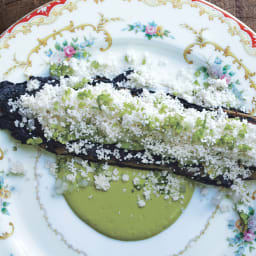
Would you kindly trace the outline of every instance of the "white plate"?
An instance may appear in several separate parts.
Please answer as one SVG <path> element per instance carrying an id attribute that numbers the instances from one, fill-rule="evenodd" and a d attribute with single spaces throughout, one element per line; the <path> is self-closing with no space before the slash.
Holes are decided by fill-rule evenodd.
<path id="1" fill-rule="evenodd" d="M 240 80 L 241 85 L 237 85 L 236 93 L 242 88 L 250 100 L 245 105 L 253 109 L 256 92 L 255 80 L 256 36 L 252 31 L 229 14 L 202 0 L 148 0 L 134 1 L 108 0 L 102 1 L 56 0 L 36 10 L 11 27 L 0 38 L 0 80 L 22 81 L 26 78 L 24 74 L 47 75 L 47 62 L 65 58 L 64 53 L 55 48 L 56 42 L 62 44 L 66 39 L 69 45 L 73 39 L 80 41 L 79 53 L 90 43 L 93 54 L 109 58 L 130 49 L 142 52 L 146 51 L 157 57 L 167 58 L 171 63 L 169 68 L 173 71 L 181 69 L 194 69 L 212 62 L 218 72 L 223 72 L 224 65 L 230 65 L 229 71 L 235 73 L 227 77 L 234 81 Z M 0 161 L 1 169 L 6 170 L 16 163 L 22 165 L 26 171 L 25 177 L 5 177 L 5 190 L 13 190 L 6 200 L 0 197 L 4 201 L 11 203 L 7 207 L 9 215 L 0 213 L 0 232 L 2 232 L 0 244 L 0 255 L 7 256 L 43 255 L 54 256 L 86 255 L 93 256 L 109 255 L 113 256 L 124 255 L 131 256 L 144 255 L 153 256 L 178 255 L 197 256 L 210 255 L 214 256 L 235 255 L 249 255 L 247 243 L 242 239 L 234 242 L 234 247 L 230 247 L 227 239 L 235 236 L 236 227 L 228 227 L 229 220 L 237 221 L 237 217 L 233 211 L 223 212 L 218 209 L 217 189 L 211 188 L 206 198 L 201 195 L 201 190 L 197 188 L 189 205 L 179 219 L 170 227 L 158 235 L 146 240 L 135 242 L 123 242 L 105 237 L 82 222 L 71 210 L 63 198 L 52 196 L 53 178 L 46 169 L 45 164 L 49 159 L 54 160 L 52 155 L 27 146 L 18 146 L 18 152 L 12 149 L 17 143 L 4 131 L 0 131 L 0 147 L 4 152 L 4 159 Z M 84 35 L 91 40 L 85 42 Z M 256 250 L 252 250 L 251 255 L 255 255 Z M 241 249 L 237 246 L 242 241 Z"/>

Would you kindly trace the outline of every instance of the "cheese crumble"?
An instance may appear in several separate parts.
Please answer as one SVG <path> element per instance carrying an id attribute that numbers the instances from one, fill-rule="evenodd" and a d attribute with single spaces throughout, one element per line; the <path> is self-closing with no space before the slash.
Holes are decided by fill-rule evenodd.
<path id="1" fill-rule="evenodd" d="M 184 179 L 176 177 L 168 171 L 146 171 L 148 172 L 139 171 L 134 174 L 129 174 L 128 172 L 120 177 L 121 174 L 113 167 L 106 164 L 102 164 L 90 163 L 87 161 L 82 160 L 78 158 L 60 158 L 57 166 L 57 170 L 53 173 L 56 177 L 55 189 L 57 194 L 62 194 L 68 191 L 78 190 L 81 188 L 89 186 L 93 186 L 98 190 L 105 192 L 111 189 L 111 184 L 119 180 L 119 178 L 125 178 L 125 182 L 131 182 L 134 188 L 134 192 L 138 194 L 138 198 L 137 203 L 139 207 L 144 207 L 153 195 L 158 197 L 162 195 L 165 200 L 179 201 L 183 203 L 184 196 L 183 196 L 185 184 Z M 123 188 L 122 191 L 126 192 L 127 188 Z M 134 179 L 131 178 L 133 175 Z"/>
<path id="2" fill-rule="evenodd" d="M 247 194 L 242 181 L 252 175 L 252 167 L 256 166 L 256 126 L 243 120 L 229 118 L 221 109 L 212 111 L 201 111 L 191 108 L 185 108 L 178 99 L 168 96 L 167 92 L 183 98 L 189 102 L 208 107 L 230 107 L 241 108 L 241 103 L 231 91 L 226 81 L 221 79 L 208 78 L 206 87 L 200 80 L 195 84 L 194 77 L 188 72 L 181 70 L 175 80 L 166 74 L 156 75 L 147 57 L 140 58 L 133 54 L 127 54 L 124 60 L 125 64 L 120 68 L 115 62 L 111 64 L 97 61 L 78 61 L 74 59 L 65 64 L 69 72 L 69 77 L 60 77 L 60 85 L 45 84 L 41 90 L 33 94 L 28 93 L 15 100 L 10 100 L 9 104 L 13 112 L 18 110 L 23 119 L 15 121 L 15 127 L 23 127 L 32 132 L 35 128 L 35 121 L 40 123 L 46 140 L 54 140 L 64 145 L 70 153 L 87 155 L 88 151 L 96 145 L 107 144 L 115 145 L 119 148 L 127 150 L 135 150 L 139 152 L 136 156 L 145 164 L 154 164 L 154 159 L 153 155 L 162 157 L 157 164 L 168 164 L 177 161 L 179 165 L 184 166 L 195 175 L 206 175 L 213 179 L 220 176 L 225 180 L 233 180 L 233 190 Z M 88 84 L 98 75 L 113 78 L 117 73 L 128 68 L 133 69 L 127 81 L 117 84 L 125 89 L 116 90 L 111 83 L 99 83 L 94 86 Z M 93 178 L 97 189 L 107 191 L 110 187 L 110 183 L 120 178 L 125 182 L 129 181 L 129 177 L 120 177 L 116 169 L 109 175 L 95 174 Z M 111 156 L 120 159 L 119 150 L 111 151 L 98 146 L 96 153 L 99 160 L 109 160 Z M 71 173 L 65 177 L 65 182 L 75 183 L 78 174 L 72 161 L 69 165 Z M 39 89 L 39 81 L 34 79 L 28 82 L 27 92 Z M 142 93 L 138 96 L 134 96 L 126 88 L 142 88 Z M 30 144 L 42 144 L 42 138 L 33 137 L 29 140 Z M 141 176 L 133 179 L 134 186 L 141 188 Z M 179 194 L 172 190 L 172 200 L 179 199 Z M 145 189 L 144 194 L 145 201 L 150 197 L 150 193 Z M 86 178 L 89 171 L 85 172 L 81 171 L 79 175 Z M 109 166 L 107 164 L 102 167 L 103 171 L 108 171 Z M 198 166 L 203 166 L 204 173 L 200 173 Z M 166 175 L 166 179 L 171 181 L 174 177 Z M 127 153 L 125 161 L 133 157 Z M 157 189 L 153 188 L 152 193 L 157 193 Z M 156 93 L 151 93 L 152 88 Z M 144 150 L 143 154 L 138 151 Z"/>

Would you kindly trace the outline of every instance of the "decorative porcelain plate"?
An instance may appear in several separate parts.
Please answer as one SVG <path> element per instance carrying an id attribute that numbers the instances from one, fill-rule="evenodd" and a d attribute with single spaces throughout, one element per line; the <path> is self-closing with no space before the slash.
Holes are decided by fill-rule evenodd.
<path id="1" fill-rule="evenodd" d="M 132 62 L 139 56 L 147 55 L 153 69 L 147 73 L 149 81 L 156 68 L 162 67 L 162 73 L 183 74 L 186 84 L 186 73 L 190 75 L 195 87 L 200 83 L 208 88 L 210 71 L 221 80 L 225 80 L 235 101 L 239 102 L 253 114 L 255 110 L 256 94 L 256 75 L 255 71 L 256 49 L 256 34 L 230 14 L 203 0 L 80 0 L 56 0 L 39 8 L 20 20 L 0 36 L 0 81 L 7 80 L 14 82 L 23 82 L 30 76 L 46 76 L 49 72 L 49 66 L 61 62 L 81 61 L 92 57 L 110 62 L 122 58 L 127 62 Z M 242 229 L 238 215 L 215 187 L 203 187 L 196 185 L 191 199 L 175 222 L 162 228 L 161 232 L 149 238 L 136 241 L 122 241 L 102 234 L 86 223 L 76 215 L 63 196 L 57 196 L 54 192 L 55 178 L 49 171 L 55 162 L 55 156 L 34 146 L 22 145 L 6 131 L 0 130 L 0 208 L 0 256 L 66 256 L 77 255 L 100 256 L 104 255 L 115 256 L 135 256 L 139 255 L 156 256 L 182 256 L 231 256 L 256 255 L 256 223 L 255 204 L 250 207 L 245 218 L 249 224 L 247 230 Z M 158 217 L 158 211 L 154 211 L 152 220 L 158 225 L 162 225 Z M 139 207 L 145 207 L 145 200 L 138 201 Z M 94 60 L 93 64 L 96 69 L 99 62 Z M 117 210 L 116 219 L 123 213 Z M 81 200 L 80 204 L 86 204 L 87 200 Z M 146 59 L 142 59 L 142 65 L 146 64 Z M 113 237 L 118 236 L 113 229 Z M 251 183 L 252 191 L 256 184 Z"/>

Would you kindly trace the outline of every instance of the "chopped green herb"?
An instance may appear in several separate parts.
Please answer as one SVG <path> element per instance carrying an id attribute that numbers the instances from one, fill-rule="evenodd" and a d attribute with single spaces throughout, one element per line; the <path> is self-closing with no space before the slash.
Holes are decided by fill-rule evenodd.
<path id="1" fill-rule="evenodd" d="M 35 137 L 33 138 L 29 138 L 26 142 L 26 144 L 31 145 L 38 145 L 42 143 L 44 141 L 39 137 Z"/>
<path id="2" fill-rule="evenodd" d="M 51 76 L 61 77 L 62 76 L 66 76 L 64 75 L 70 76 L 74 74 L 74 70 L 70 67 L 66 65 L 62 64 L 54 64 L 50 66 L 50 71 L 49 71 Z"/>
<path id="3" fill-rule="evenodd" d="M 252 149 L 253 148 L 249 146 L 244 144 L 242 144 L 238 145 L 238 147 L 239 151 L 244 152 L 246 152 Z"/>
<path id="4" fill-rule="evenodd" d="M 101 109 L 102 104 L 103 105 L 108 106 L 110 106 L 113 101 L 113 99 L 112 99 L 110 94 L 106 93 L 104 93 L 100 94 L 97 98 L 96 101 L 100 109 Z"/>
<path id="5" fill-rule="evenodd" d="M 91 67 L 95 69 L 99 69 L 100 65 L 99 62 L 94 60 L 94 61 L 91 62 Z"/>
<path id="6" fill-rule="evenodd" d="M 129 62 L 129 60 L 127 55 L 125 55 L 124 59 L 128 64 Z"/>
<path id="7" fill-rule="evenodd" d="M 76 90 L 84 88 L 85 84 L 86 84 L 90 81 L 89 80 L 85 78 L 84 77 L 81 81 L 73 85 L 72 88 Z"/>

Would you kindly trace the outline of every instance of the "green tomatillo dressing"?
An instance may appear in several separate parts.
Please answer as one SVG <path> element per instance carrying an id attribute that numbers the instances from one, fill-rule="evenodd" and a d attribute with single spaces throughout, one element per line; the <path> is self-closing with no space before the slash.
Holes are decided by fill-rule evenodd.
<path id="1" fill-rule="evenodd" d="M 108 191 L 97 190 L 94 184 L 89 183 L 87 187 L 72 190 L 64 193 L 64 197 L 71 208 L 80 219 L 99 232 L 114 239 L 130 241 L 141 240 L 154 236 L 167 228 L 175 222 L 182 213 L 182 210 L 186 208 L 194 192 L 194 188 L 192 184 L 182 180 L 182 194 L 185 199 L 174 202 L 172 199 L 164 200 L 164 195 L 156 196 L 152 193 L 150 200 L 145 200 L 146 204 L 143 208 L 138 206 L 138 198 L 144 199 L 143 197 L 142 190 L 134 188 L 133 179 L 140 173 L 147 175 L 148 171 L 142 171 L 128 168 L 114 167 L 119 173 L 120 179 L 111 183 L 111 186 Z M 125 174 L 129 175 L 129 181 L 123 181 L 122 177 Z M 61 177 L 66 172 L 63 167 L 58 176 Z"/>

